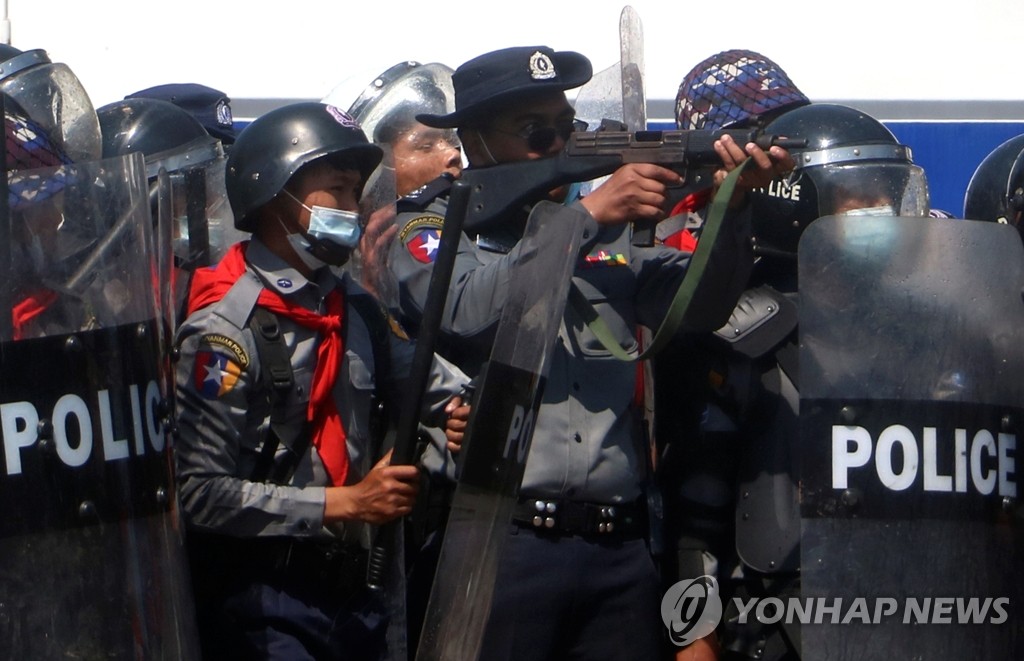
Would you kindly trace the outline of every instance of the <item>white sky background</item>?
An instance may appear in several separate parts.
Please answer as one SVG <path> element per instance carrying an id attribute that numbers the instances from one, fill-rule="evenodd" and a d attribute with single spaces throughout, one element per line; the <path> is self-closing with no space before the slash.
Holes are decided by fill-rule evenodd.
<path id="1" fill-rule="evenodd" d="M 1024 33 L 1024 0 L 978 0 L 955 3 L 944 0 L 858 0 L 846 3 L 817 0 L 690 2 L 667 0 L 589 0 L 527 2 L 398 0 L 303 0 L 220 3 L 203 0 L 6 0 L 13 45 L 22 49 L 45 48 L 53 61 L 67 63 L 80 78 L 97 108 L 144 87 L 171 82 L 200 82 L 223 90 L 232 98 L 320 98 L 345 79 L 366 80 L 403 59 L 452 65 L 501 46 L 540 45 L 587 54 L 598 71 L 619 61 L 618 22 L 623 5 L 630 4 L 643 20 L 647 99 L 674 99 L 680 78 L 701 59 L 725 49 L 744 48 L 761 52 L 779 63 L 806 95 L 815 100 L 1020 100 L 1024 106 L 1024 85 L 1021 81 L 1020 35 Z"/>

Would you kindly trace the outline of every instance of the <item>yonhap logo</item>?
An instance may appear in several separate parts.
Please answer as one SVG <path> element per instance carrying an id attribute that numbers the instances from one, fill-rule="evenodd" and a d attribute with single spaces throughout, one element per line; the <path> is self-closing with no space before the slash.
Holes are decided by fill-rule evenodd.
<path id="1" fill-rule="evenodd" d="M 713 632 L 721 620 L 723 609 L 717 582 L 712 576 L 704 575 L 696 578 L 677 582 L 665 593 L 661 603 L 661 612 L 663 621 L 668 630 L 671 641 L 678 646 L 685 646 Z"/>

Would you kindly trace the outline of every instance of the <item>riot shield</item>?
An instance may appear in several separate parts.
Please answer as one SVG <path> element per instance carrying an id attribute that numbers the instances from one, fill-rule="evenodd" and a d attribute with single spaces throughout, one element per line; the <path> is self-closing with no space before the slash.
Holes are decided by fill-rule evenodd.
<path id="1" fill-rule="evenodd" d="M 477 659 L 490 610 L 497 568 L 533 434 L 533 422 L 541 402 L 548 359 L 556 339 L 579 246 L 579 228 L 585 215 L 577 210 L 543 201 L 532 210 L 523 239 L 521 256 L 509 280 L 512 286 L 502 312 L 490 358 L 480 375 L 461 455 L 461 471 L 451 507 L 416 658 L 420 661 L 439 659 L 457 661 Z"/>
<path id="2" fill-rule="evenodd" d="M 249 237 L 249 233 L 235 229 L 225 185 L 225 159 L 220 143 L 213 141 L 204 146 L 204 154 L 191 154 L 193 165 L 162 161 L 148 167 L 153 195 L 157 196 L 156 235 L 158 266 L 161 277 L 161 306 L 168 318 L 170 328 L 175 328 L 187 294 L 191 273 L 200 268 L 215 265 L 232 245 Z"/>
<path id="3" fill-rule="evenodd" d="M 398 309 L 398 284 L 390 264 L 391 246 L 398 235 L 397 214 L 396 170 L 393 152 L 389 144 L 380 145 L 383 154 L 381 163 L 368 179 L 360 201 L 360 213 L 363 220 L 363 229 L 357 250 L 353 251 L 351 258 L 344 268 L 358 282 L 384 305 L 390 309 Z"/>
<path id="4" fill-rule="evenodd" d="M 9 658 L 109 658 L 198 659 L 192 600 L 172 477 L 168 427 L 167 358 L 159 338 L 160 321 L 153 240 L 142 154 L 11 174 L 9 181 L 9 242 L 0 252 L 0 260 L 11 277 L 5 282 L 8 323 L 0 340 L 0 435 L 3 441 L 3 467 L 0 473 L 0 595 L 0 647 Z"/>
<path id="5" fill-rule="evenodd" d="M 1014 227 L 982 222 L 886 217 L 826 217 L 811 223 L 800 242 L 800 443 L 802 604 L 810 613 L 795 613 L 790 603 L 782 617 L 801 617 L 803 659 L 905 659 L 1024 658 L 1024 574 L 1020 570 L 1024 523 L 1018 495 L 1017 438 L 1024 415 L 1024 302 L 1024 251 Z M 774 607 L 764 609 L 765 617 L 774 617 Z"/>

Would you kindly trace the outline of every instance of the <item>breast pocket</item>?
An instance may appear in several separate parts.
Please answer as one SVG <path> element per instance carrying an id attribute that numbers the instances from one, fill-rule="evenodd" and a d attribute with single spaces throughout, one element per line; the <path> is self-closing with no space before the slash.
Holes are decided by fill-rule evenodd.
<path id="1" fill-rule="evenodd" d="M 635 330 L 635 315 L 633 305 L 633 274 L 625 265 L 592 270 L 584 277 L 574 277 L 572 286 L 578 289 L 588 303 L 583 307 L 595 310 L 621 348 L 629 352 L 637 351 L 638 346 Z M 571 326 L 570 339 L 580 355 L 599 357 L 610 357 L 611 353 L 595 335 L 576 305 L 570 303 L 568 317 Z"/>
<path id="2" fill-rule="evenodd" d="M 372 356 L 364 353 L 350 350 L 346 352 L 347 369 L 344 373 L 347 378 L 346 390 L 344 399 L 345 405 L 345 422 L 347 433 L 352 437 L 369 438 L 369 415 L 374 405 L 375 380 L 372 368 Z"/>

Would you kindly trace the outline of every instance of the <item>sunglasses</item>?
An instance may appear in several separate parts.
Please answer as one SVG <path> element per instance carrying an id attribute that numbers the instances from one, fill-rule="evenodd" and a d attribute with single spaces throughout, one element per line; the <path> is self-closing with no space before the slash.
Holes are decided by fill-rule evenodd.
<path id="1" fill-rule="evenodd" d="M 574 120 L 571 124 L 566 125 L 537 127 L 529 126 L 518 132 L 511 132 L 493 128 L 489 129 L 490 131 L 521 138 L 525 141 L 529 149 L 534 152 L 547 152 L 559 137 L 564 142 L 568 142 L 570 135 L 575 132 L 586 130 L 588 124 L 581 120 Z"/>

